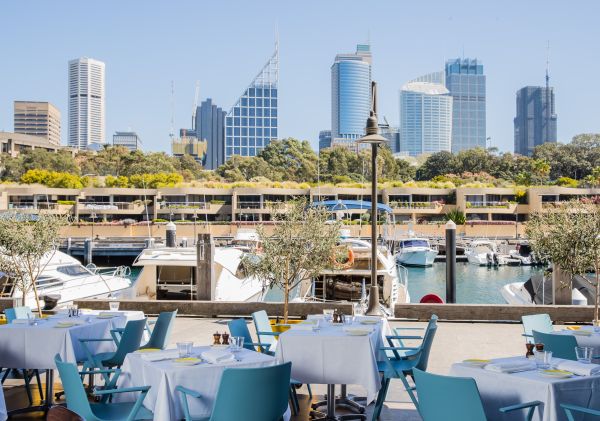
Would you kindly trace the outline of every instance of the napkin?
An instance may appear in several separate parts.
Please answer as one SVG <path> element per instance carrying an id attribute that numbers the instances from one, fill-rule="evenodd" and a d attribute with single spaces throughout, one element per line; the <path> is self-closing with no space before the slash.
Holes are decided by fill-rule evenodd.
<path id="1" fill-rule="evenodd" d="M 120 312 L 116 312 L 105 311 L 98 313 L 98 317 L 118 317 L 124 315 Z"/>
<path id="2" fill-rule="evenodd" d="M 179 352 L 176 350 L 164 350 L 159 352 L 139 353 L 142 359 L 146 361 L 153 362 L 161 361 L 170 359 L 179 358 Z"/>
<path id="3" fill-rule="evenodd" d="M 364 326 L 343 326 L 343 331 L 348 333 L 363 334 L 368 334 L 372 332 L 372 327 Z"/>
<path id="4" fill-rule="evenodd" d="M 362 321 L 371 322 L 379 322 L 383 319 L 381 317 L 373 316 L 355 316 L 355 320 L 359 322 L 364 322 Z"/>
<path id="5" fill-rule="evenodd" d="M 600 365 L 596 364 L 591 364 L 583 363 L 578 361 L 566 360 L 562 360 L 554 366 L 558 369 L 568 371 L 580 376 L 591 376 L 595 375 L 600 374 Z"/>
<path id="6" fill-rule="evenodd" d="M 314 324 L 310 323 L 298 323 L 300 324 L 295 324 L 290 328 L 291 330 L 304 331 L 312 331 Z"/>
<path id="7" fill-rule="evenodd" d="M 506 373 L 513 373 L 525 371 L 536 370 L 537 366 L 534 361 L 520 360 L 514 361 L 498 362 L 487 364 L 484 369 L 495 372 Z"/>
<path id="8" fill-rule="evenodd" d="M 206 361 L 212 364 L 215 364 L 227 362 L 234 361 L 235 359 L 234 355 L 229 351 L 225 350 L 220 350 L 217 349 L 213 350 L 205 351 L 201 353 L 201 358 Z"/>
<path id="9" fill-rule="evenodd" d="M 307 315 L 307 320 L 320 320 L 324 319 L 324 315 L 322 314 L 314 314 L 312 315 Z"/>
<path id="10" fill-rule="evenodd" d="M 12 322 L 12 324 L 27 324 L 29 323 L 29 319 L 14 319 Z"/>

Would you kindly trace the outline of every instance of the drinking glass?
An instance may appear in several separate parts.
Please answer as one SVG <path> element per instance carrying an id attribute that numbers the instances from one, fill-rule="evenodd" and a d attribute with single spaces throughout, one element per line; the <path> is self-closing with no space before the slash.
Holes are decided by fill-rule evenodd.
<path id="1" fill-rule="evenodd" d="M 535 355 L 537 367 L 541 369 L 547 369 L 551 367 L 552 359 L 552 351 L 538 351 Z"/>
<path id="2" fill-rule="evenodd" d="M 320 322 L 322 322 L 318 319 L 316 319 L 314 325 L 313 323 L 312 328 L 313 332 L 318 332 L 320 329 Z"/>
<path id="3" fill-rule="evenodd" d="M 323 319 L 328 322 L 330 322 L 333 320 L 334 310 L 335 309 L 324 309 L 323 312 Z"/>
<path id="4" fill-rule="evenodd" d="M 181 358 L 189 357 L 190 356 L 192 352 L 193 342 L 178 342 L 177 345 L 179 356 Z"/>
<path id="5" fill-rule="evenodd" d="M 111 311 L 115 312 L 119 310 L 119 305 L 120 305 L 119 301 L 110 301 L 109 303 L 109 307 L 110 311 Z"/>
<path id="6" fill-rule="evenodd" d="M 578 362 L 589 364 L 591 363 L 594 348 L 590 347 L 581 347 L 577 346 L 579 347 L 575 347 L 576 355 Z"/>
<path id="7" fill-rule="evenodd" d="M 79 312 L 78 305 L 74 305 L 76 304 L 72 305 L 73 312 L 73 316 L 75 317 L 79 317 Z"/>
<path id="8" fill-rule="evenodd" d="M 345 325 L 352 325 L 354 322 L 354 316 L 349 315 L 345 315 L 343 319 Z"/>
<path id="9" fill-rule="evenodd" d="M 244 345 L 244 337 L 240 336 L 235 336 L 230 338 L 231 346 L 231 351 L 235 353 L 240 352 L 242 349 Z"/>

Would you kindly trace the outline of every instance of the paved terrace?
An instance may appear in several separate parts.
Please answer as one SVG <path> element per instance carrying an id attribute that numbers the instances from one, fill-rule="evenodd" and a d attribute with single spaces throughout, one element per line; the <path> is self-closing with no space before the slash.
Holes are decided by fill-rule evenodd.
<path id="1" fill-rule="evenodd" d="M 429 361 L 429 371 L 446 375 L 453 363 L 468 358 L 492 358 L 524 354 L 525 350 L 521 324 L 515 323 L 481 323 L 439 322 Z M 212 343 L 212 333 L 227 331 L 227 319 L 190 318 L 178 317 L 173 330 L 171 340 L 172 345 L 179 341 L 190 340 L 199 345 L 208 345 Z M 381 420 L 421 420 L 399 381 L 393 379 Z M 23 406 L 27 403 L 23 387 L 13 387 L 21 382 L 8 379 L 5 384 L 5 393 L 8 409 Z M 309 403 L 306 389 L 304 386 L 299 392 L 301 396 L 301 412 L 293 421 L 308 421 Z M 426 323 L 421 322 L 392 321 L 391 326 L 425 327 Z M 20 420 L 38 420 L 43 419 L 42 413 L 13 418 Z M 317 395 L 322 395 L 325 391 L 325 385 L 313 385 L 313 392 Z M 360 387 L 349 387 L 349 393 L 363 395 Z M 61 385 L 57 384 L 56 390 L 60 390 Z M 369 415 L 372 408 L 372 404 L 368 409 Z M 35 393 L 36 387 L 31 389 Z"/>

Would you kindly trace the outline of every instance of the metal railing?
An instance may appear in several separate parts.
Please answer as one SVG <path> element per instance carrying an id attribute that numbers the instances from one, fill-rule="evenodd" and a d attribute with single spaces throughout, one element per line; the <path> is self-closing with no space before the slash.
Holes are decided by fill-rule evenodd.
<path id="1" fill-rule="evenodd" d="M 159 202 L 159 209 L 170 209 L 174 210 L 179 209 L 210 209 L 210 203 L 204 202 Z"/>
<path id="2" fill-rule="evenodd" d="M 394 209 L 435 209 L 444 205 L 438 202 L 399 202 L 391 201 L 389 206 Z"/>
<path id="3" fill-rule="evenodd" d="M 261 202 L 239 201 L 237 204 L 237 209 L 262 209 Z"/>
<path id="4" fill-rule="evenodd" d="M 510 202 L 506 201 L 491 201 L 473 202 L 469 202 L 468 200 L 467 204 L 467 208 L 506 208 L 510 208 L 511 204 Z"/>

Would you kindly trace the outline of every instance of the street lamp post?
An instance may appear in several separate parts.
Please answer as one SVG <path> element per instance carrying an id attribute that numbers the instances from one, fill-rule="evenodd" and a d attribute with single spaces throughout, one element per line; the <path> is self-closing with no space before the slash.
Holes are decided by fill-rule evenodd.
<path id="1" fill-rule="evenodd" d="M 370 115 L 367 120 L 366 129 L 366 135 L 357 141 L 358 143 L 371 145 L 371 164 L 372 169 L 371 192 L 371 283 L 369 291 L 369 299 L 366 315 L 383 315 L 379 303 L 379 289 L 377 277 L 377 154 L 379 146 L 387 141 L 384 137 L 378 134 L 378 122 L 376 112 L 376 83 L 372 82 L 371 89 L 372 99 Z"/>
<path id="2" fill-rule="evenodd" d="M 92 219 L 92 233 L 91 237 L 93 242 L 94 234 L 94 230 L 95 220 L 97 217 L 96 213 L 94 212 L 92 212 L 90 216 L 90 219 Z"/>

